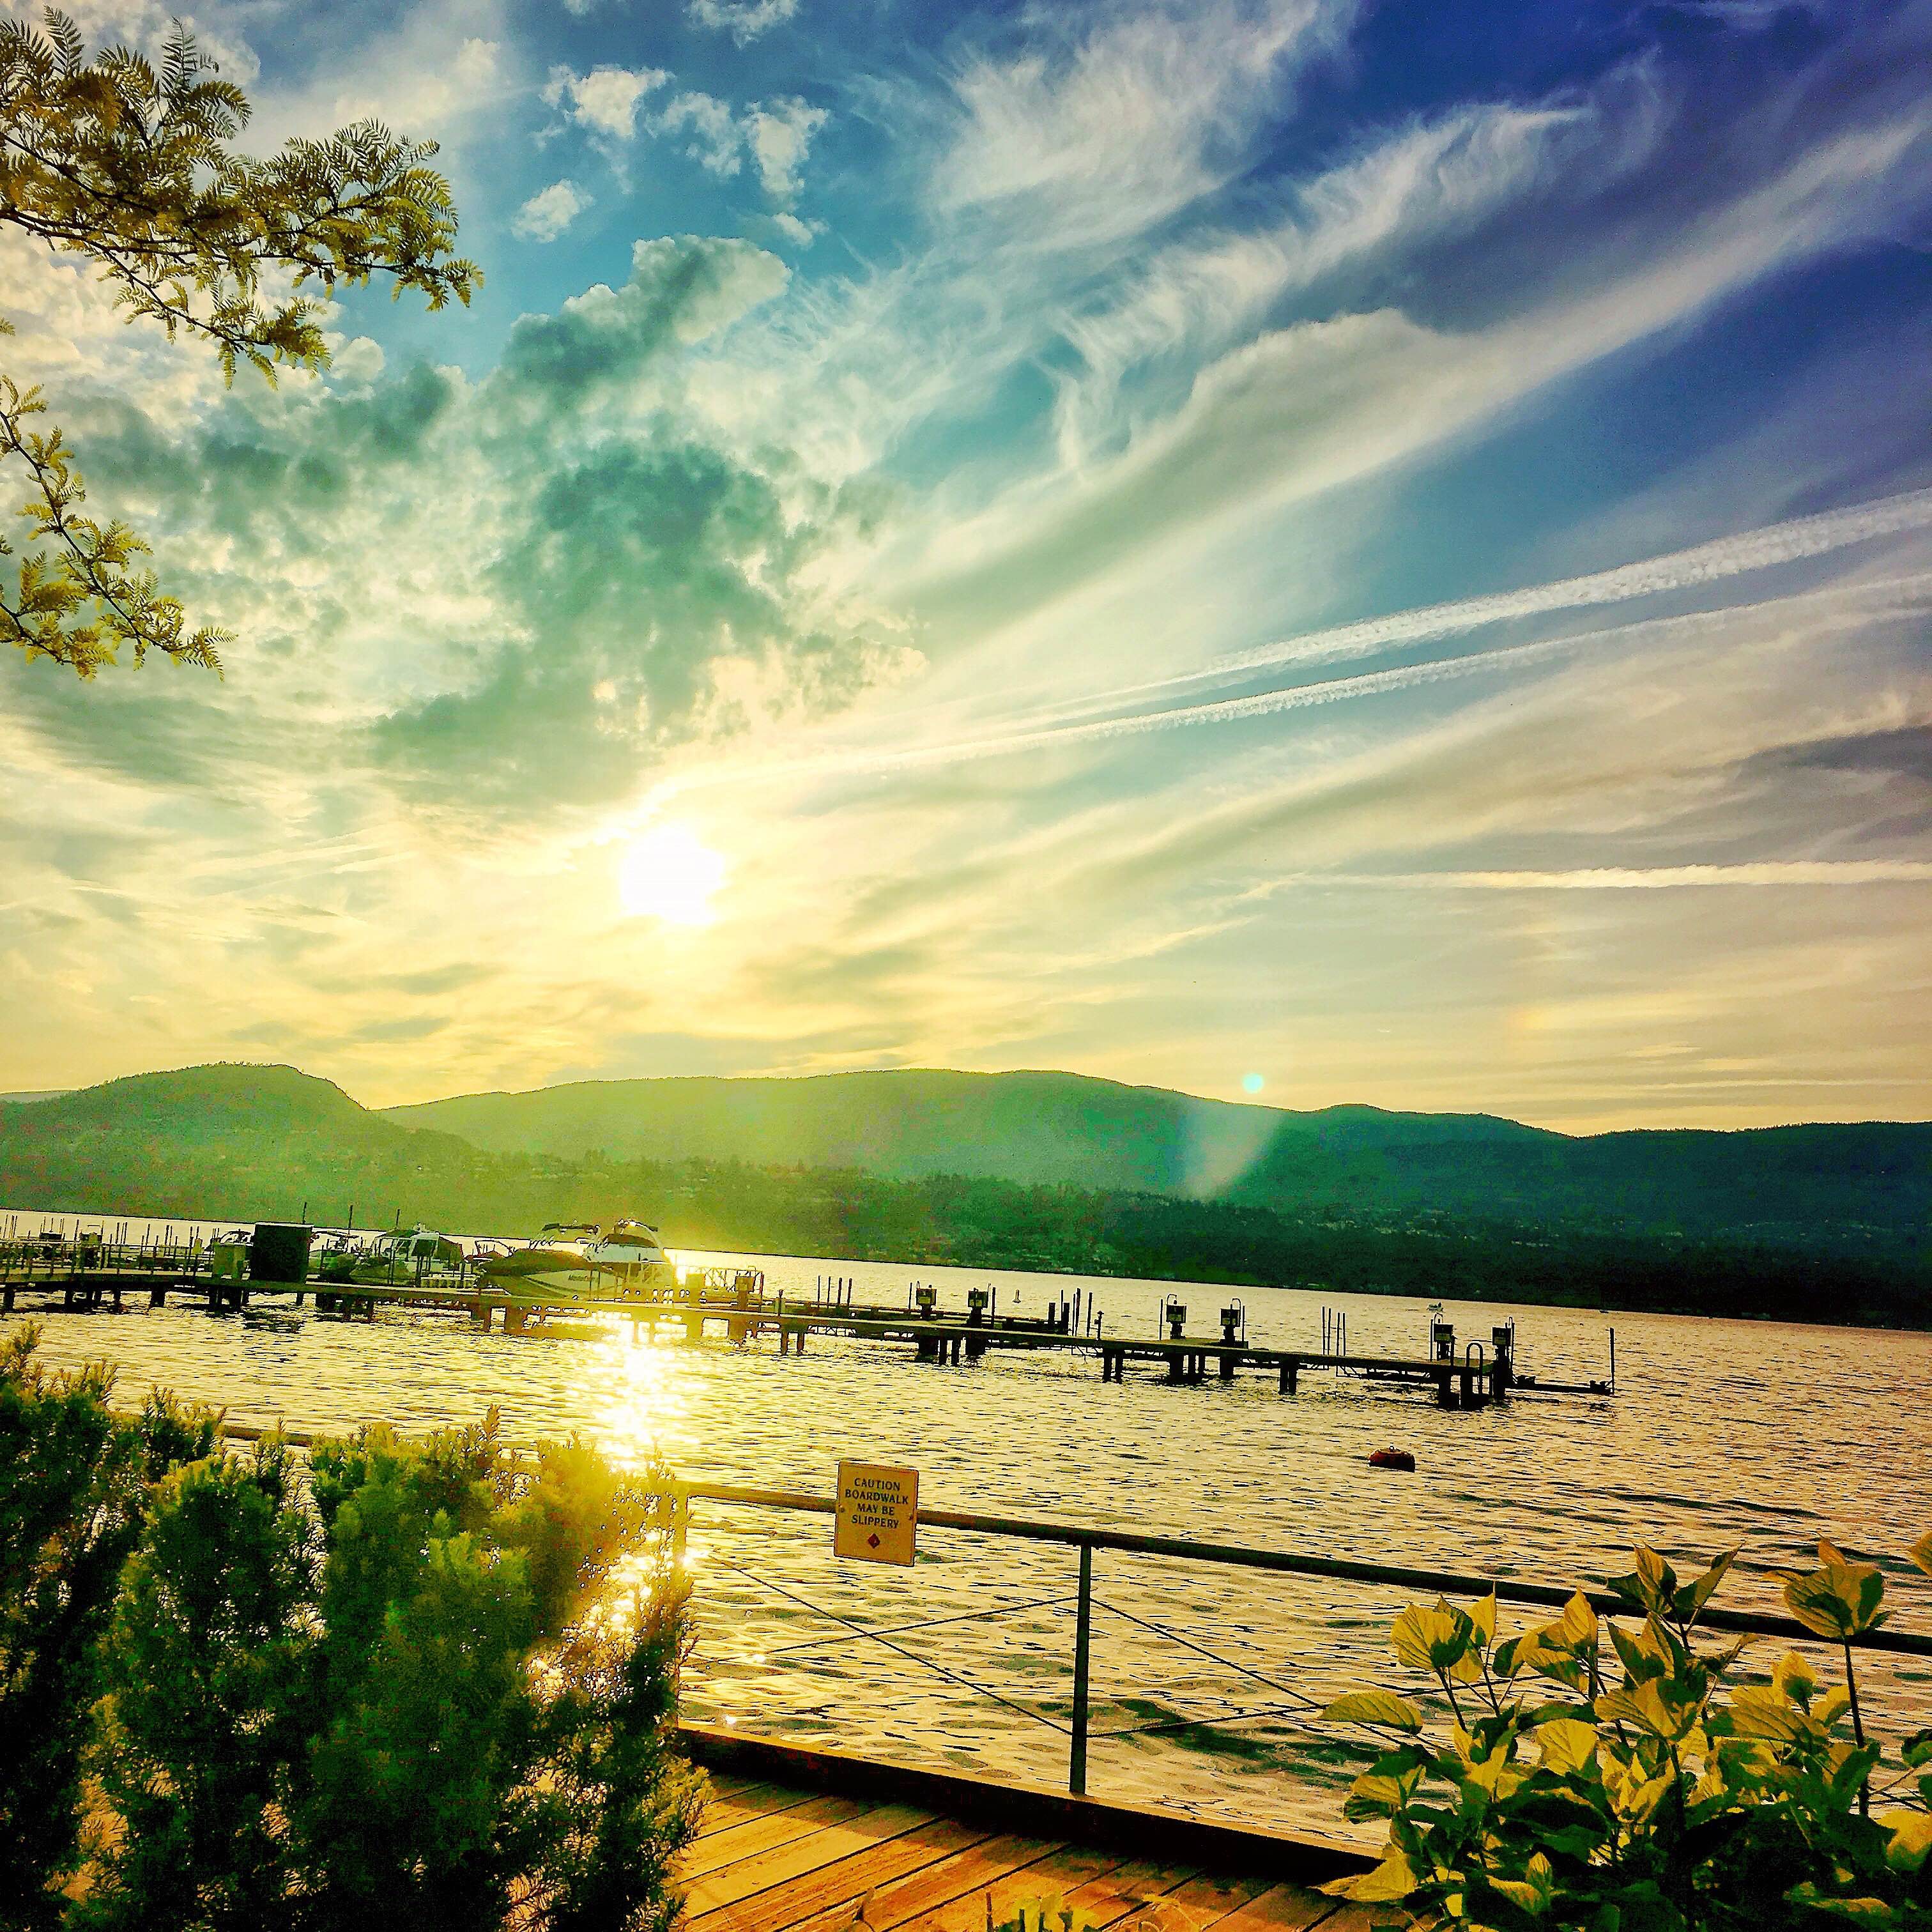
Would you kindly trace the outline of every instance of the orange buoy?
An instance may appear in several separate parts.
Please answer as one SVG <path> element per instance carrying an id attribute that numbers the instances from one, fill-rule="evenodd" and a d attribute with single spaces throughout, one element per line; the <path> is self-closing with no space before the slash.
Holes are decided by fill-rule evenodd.
<path id="1" fill-rule="evenodd" d="M 1400 1448 L 1388 1448 L 1371 1453 L 1367 1460 L 1371 1466 L 1413 1473 L 1417 1466 L 1412 1453 Z"/>

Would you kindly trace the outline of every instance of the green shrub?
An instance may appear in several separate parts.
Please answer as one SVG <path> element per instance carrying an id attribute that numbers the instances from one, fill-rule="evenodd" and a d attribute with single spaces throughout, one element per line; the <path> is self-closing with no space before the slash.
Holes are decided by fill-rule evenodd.
<path id="1" fill-rule="evenodd" d="M 174 1466 L 207 1455 L 215 1439 L 216 1418 L 154 1396 L 136 1418 L 119 1416 L 108 1405 L 114 1378 L 104 1364 L 70 1373 L 48 1373 L 33 1358 L 40 1330 L 27 1323 L 0 1346 L 0 1925 L 34 1927 L 57 1923 L 64 1901 L 57 1888 L 76 1868 L 82 1804 L 81 1765 L 88 1710 L 95 1696 L 94 1650 L 112 1609 L 123 1565 L 142 1533 L 156 1481 Z"/>
<path id="2" fill-rule="evenodd" d="M 406 1924 L 422 1932 L 477 1932 L 510 1919 L 536 1932 L 664 1927 L 674 1915 L 668 1866 L 694 1830 L 703 1781 L 670 1748 L 686 1608 L 649 1486 L 575 1444 L 516 1458 L 499 1444 L 490 1425 L 409 1442 L 380 1427 L 314 1448 L 311 1500 L 292 1486 L 280 1446 L 183 1470 L 164 1485 L 102 1646 L 104 1696 L 93 1755 L 104 1812 L 81 1924 L 106 1932 L 273 1925 L 347 1932 Z M 613 1570 L 654 1540 L 657 1567 L 626 1600 L 613 1600 Z"/>
<path id="3" fill-rule="evenodd" d="M 1702 1649 L 1697 1622 L 1736 1552 L 1724 1554 L 1688 1583 L 1648 1548 L 1615 1586 L 1639 1629 L 1602 1620 L 1580 1591 L 1556 1620 L 1498 1643 L 1494 1595 L 1466 1610 L 1444 1601 L 1404 1610 L 1391 1633 L 1398 1658 L 1435 1678 L 1454 1723 L 1446 1744 L 1429 1742 L 1419 1706 L 1387 1690 L 1352 1693 L 1328 1706 L 1327 1717 L 1373 1727 L 1387 1747 L 1352 1786 L 1346 1815 L 1388 1820 L 1388 1840 L 1376 1868 L 1328 1889 L 1388 1908 L 1388 1916 L 1497 1928 L 1497 1932 L 1679 1932 L 1679 1928 L 1820 1928 L 1852 1921 L 1886 1932 L 1932 1925 L 1932 1731 L 1916 1733 L 1892 1754 L 1868 1733 L 1858 1698 L 1853 1643 L 1884 1620 L 1882 1576 L 1821 1542 L 1817 1568 L 1785 1574 L 1785 1597 L 1797 1619 L 1843 1651 L 1844 1682 L 1828 1688 L 1798 1653 L 1786 1654 L 1765 1682 L 1726 1684 L 1744 1644 Z M 1912 1561 L 1932 1574 L 1932 1536 L 1912 1550 Z M 1622 1673 L 1615 1684 L 1606 1676 L 1606 1637 Z"/>

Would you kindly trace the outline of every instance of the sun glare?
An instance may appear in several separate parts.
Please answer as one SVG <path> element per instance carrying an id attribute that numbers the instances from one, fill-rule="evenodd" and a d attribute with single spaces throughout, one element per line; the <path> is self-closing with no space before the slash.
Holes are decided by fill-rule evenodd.
<path id="1" fill-rule="evenodd" d="M 722 856 L 702 841 L 688 825 L 673 823 L 652 826 L 632 840 L 618 865 L 618 886 L 622 907 L 630 916 L 656 917 L 670 923 L 694 927 L 711 924 L 717 916 L 710 902 L 725 881 L 727 868 Z"/>

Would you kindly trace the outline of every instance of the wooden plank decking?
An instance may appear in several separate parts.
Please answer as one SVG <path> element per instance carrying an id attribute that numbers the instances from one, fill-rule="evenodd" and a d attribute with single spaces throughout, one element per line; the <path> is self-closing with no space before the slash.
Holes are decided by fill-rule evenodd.
<path id="1" fill-rule="evenodd" d="M 884 1796 L 843 1795 L 714 1770 L 713 1795 L 698 1839 L 683 1858 L 680 1874 L 688 1889 L 685 1932 L 984 1932 L 989 1900 L 995 1925 L 1043 1896 L 1063 1901 L 1095 1927 L 1166 1932 L 1369 1932 L 1369 1912 L 1258 1869 L 1210 1869 L 1184 1859 L 1135 1858 L 1123 1846 L 1076 1844 L 1055 1832 L 1034 1836 Z"/>

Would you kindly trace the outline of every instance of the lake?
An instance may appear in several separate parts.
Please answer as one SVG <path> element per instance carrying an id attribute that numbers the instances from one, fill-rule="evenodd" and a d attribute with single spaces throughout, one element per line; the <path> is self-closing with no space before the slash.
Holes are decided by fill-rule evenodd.
<path id="1" fill-rule="evenodd" d="M 45 1357 L 62 1364 L 102 1355 L 119 1364 L 124 1400 L 156 1383 L 227 1408 L 232 1420 L 323 1431 L 383 1417 L 408 1430 L 475 1420 L 494 1404 L 512 1441 L 576 1432 L 632 1461 L 661 1454 L 685 1477 L 830 1492 L 842 1456 L 916 1466 L 925 1505 L 1047 1517 L 1291 1550 L 1563 1582 L 1615 1574 L 1641 1537 L 1685 1566 L 1734 1543 L 1744 1551 L 1721 1602 L 1780 1608 L 1770 1566 L 1805 1562 L 1820 1535 L 1886 1564 L 1898 1627 L 1932 1632 L 1932 1587 L 1899 1554 L 1932 1520 L 1932 1335 L 1449 1303 L 1464 1339 L 1514 1316 L 1521 1371 L 1576 1382 L 1605 1374 L 1613 1324 L 1618 1388 L 1610 1400 L 1529 1395 L 1472 1414 L 1442 1411 L 1424 1396 L 1309 1372 L 1290 1399 L 1267 1376 L 1174 1388 L 1144 1371 L 1103 1384 L 1096 1359 L 1010 1352 L 959 1367 L 916 1363 L 904 1347 L 813 1337 L 809 1354 L 780 1358 L 775 1341 L 634 1342 L 627 1323 L 585 1320 L 543 1334 L 479 1334 L 458 1319 L 385 1312 L 372 1323 L 277 1310 L 213 1317 L 196 1305 L 45 1318 Z M 1068 1700 L 1076 1556 L 1070 1550 L 927 1529 L 911 1571 L 835 1564 L 825 1518 L 700 1504 L 693 1541 L 700 1645 L 686 1689 L 686 1715 L 869 1754 L 1063 1785 Z M 1104 1552 L 1096 1558 L 1092 1791 L 1340 1832 L 1340 1790 L 1358 1759 L 1304 1713 L 1345 1688 L 1402 1681 L 1385 1641 L 1401 1593 Z M 821 1274 L 854 1277 L 859 1299 L 902 1304 L 915 1280 L 960 1309 L 968 1287 L 994 1286 L 1001 1310 L 1036 1311 L 1077 1288 L 1104 1312 L 1108 1333 L 1152 1334 L 1162 1297 L 1179 1292 L 1204 1332 L 1229 1291 L 1156 1283 L 763 1256 L 769 1291 L 808 1297 Z M 1263 1346 L 1318 1347 L 1324 1304 L 1346 1312 L 1354 1352 L 1425 1353 L 1428 1305 L 1418 1300 L 1245 1290 L 1249 1337 Z M 1894 1736 L 1932 1719 L 1932 1666 L 1875 1666 L 1868 1698 Z M 1388 1444 L 1414 1453 L 1412 1476 L 1371 1469 L 1366 1456 Z M 878 1628 L 949 1677 L 834 1620 Z"/>

